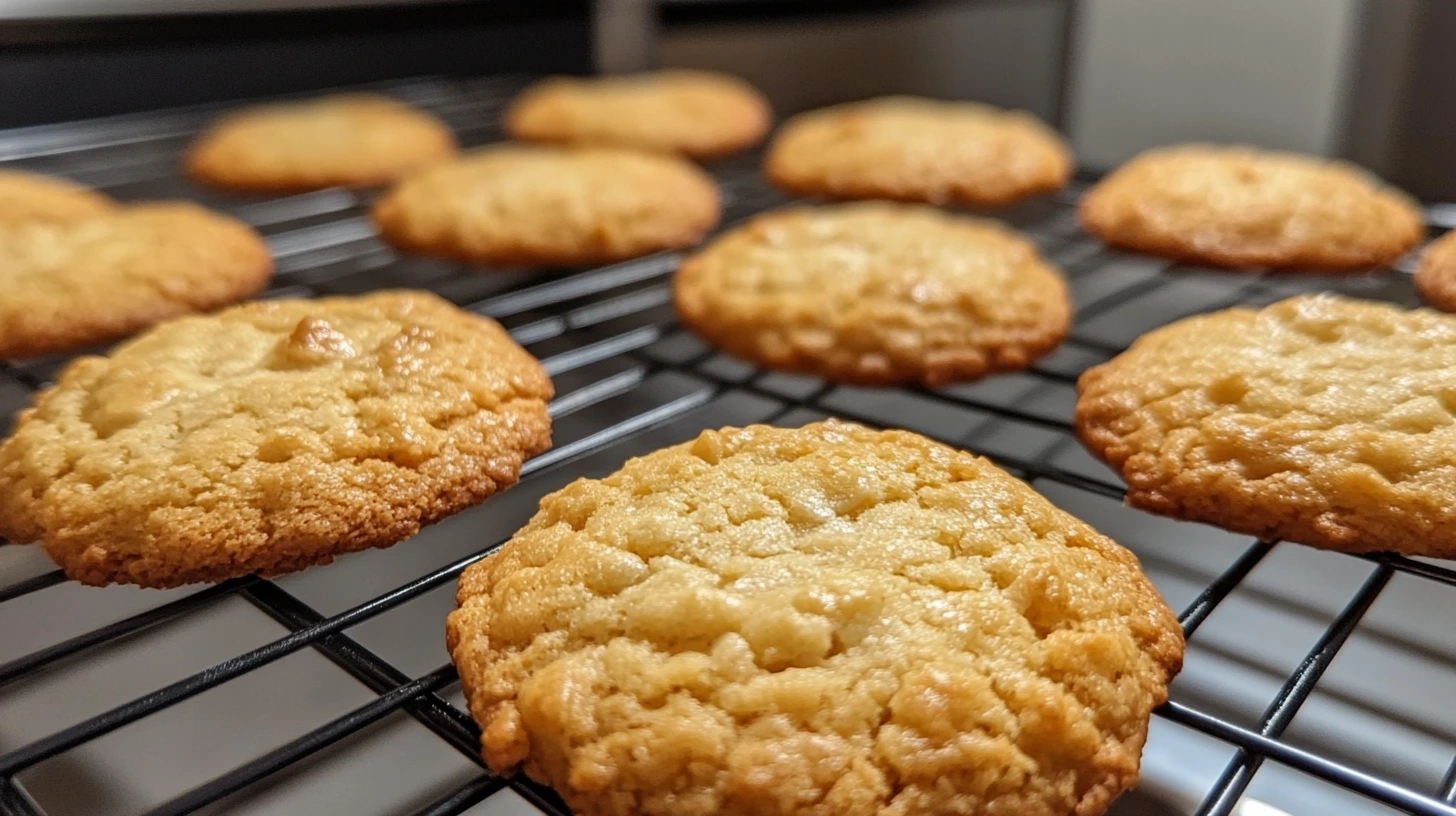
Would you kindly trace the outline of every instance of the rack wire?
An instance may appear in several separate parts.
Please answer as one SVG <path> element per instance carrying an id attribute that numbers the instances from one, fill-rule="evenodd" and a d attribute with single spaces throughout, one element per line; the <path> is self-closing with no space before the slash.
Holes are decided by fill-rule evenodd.
<path id="1" fill-rule="evenodd" d="M 125 198 L 190 197 L 235 214 L 266 233 L 280 270 L 266 297 L 313 296 L 396 286 L 424 287 L 501 322 L 542 360 L 557 382 L 555 449 L 526 463 L 518 491 L 542 491 L 579 473 L 596 472 L 629 453 L 672 443 L 724 418 L 791 424 L 832 414 L 879 427 L 911 415 L 918 429 L 949 443 L 978 449 L 1037 486 L 1058 485 L 1120 501 L 1124 489 L 1107 472 L 1067 465 L 1072 429 L 1067 395 L 1081 370 L 1116 353 L 1149 325 L 1138 316 L 1155 310 L 1159 322 L 1235 304 L 1263 304 L 1309 288 L 1332 288 L 1413 305 L 1408 276 L 1388 272 L 1339 278 L 1210 272 L 1109 251 L 1077 231 L 1073 209 L 1079 190 L 993 214 L 1025 230 L 1071 280 L 1078 309 L 1076 328 L 1064 347 L 1025 374 L 1000 379 L 1021 389 L 1012 400 L 995 384 L 873 393 L 755 369 L 705 347 L 677 327 L 667 284 L 679 258 L 667 253 L 598 269 L 541 273 L 478 270 L 397 256 L 374 239 L 366 221 L 368 196 L 338 189 L 272 200 L 232 200 L 190 187 L 176 175 L 176 153 L 214 109 L 197 108 L 0 133 L 0 161 L 79 178 Z M 288 634 L 0 754 L 0 813 L 42 814 L 18 775 L 55 757 L 306 649 L 320 654 L 373 693 L 369 701 L 149 808 L 154 815 L 200 812 L 403 711 L 468 760 L 480 764 L 477 727 L 449 695 L 457 680 L 449 662 L 413 676 L 351 636 L 351 630 L 453 582 L 463 569 L 499 547 L 515 528 L 497 526 L 468 555 L 393 582 L 392 588 L 328 615 L 278 582 L 249 577 L 206 587 L 0 663 L 0 693 L 152 630 L 202 613 L 229 599 L 243 599 L 288 630 Z M 1456 570 L 1425 561 L 1377 553 L 1363 557 L 1373 568 L 1252 725 L 1176 699 L 1156 714 L 1231 747 L 1233 756 L 1196 809 L 1200 816 L 1230 815 L 1263 763 L 1273 761 L 1411 815 L 1456 815 L 1456 760 L 1437 789 L 1418 789 L 1281 737 L 1374 602 L 1397 574 L 1456 589 Z M 499 78 L 473 81 L 418 80 L 393 84 L 385 89 L 441 114 L 470 145 L 498 140 L 497 112 L 521 82 Z M 459 814 L 506 788 L 553 816 L 568 814 L 555 794 L 522 778 L 498 779 L 482 767 L 479 774 L 415 811 L 421 814 Z M 1196 644 L 1199 628 L 1279 545 L 1253 541 L 1199 591 L 1180 616 L 1185 633 Z M 727 225 L 787 201 L 761 184 L 753 156 L 711 166 L 723 189 Z M 50 359 L 0 366 L 0 416 L 16 409 L 67 361 Z M 0 578 L 0 608 L 56 587 L 64 577 L 52 569 L 21 579 Z M 1009 424 L 1047 441 L 1035 448 L 997 443 L 994 431 Z"/>

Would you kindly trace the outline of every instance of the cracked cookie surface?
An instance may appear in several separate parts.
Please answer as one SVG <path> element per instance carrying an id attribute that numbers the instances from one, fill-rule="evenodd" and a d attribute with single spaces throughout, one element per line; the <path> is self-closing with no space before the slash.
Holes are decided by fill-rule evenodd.
<path id="1" fill-rule="evenodd" d="M 760 142 L 772 123 L 772 115 L 765 98 L 749 84 L 731 75 L 682 69 L 638 74 L 587 78 L 553 77 L 529 87 L 515 100 L 506 115 L 506 130 L 516 140 L 590 146 L 610 146 L 679 154 L 695 158 L 713 158 L 737 152 Z"/>
<path id="2" fill-rule="evenodd" d="M 997 222 L 947 214 L 929 207 L 887 203 L 858 203 L 812 208 L 792 208 L 764 214 L 724 234 L 684 262 L 674 279 L 675 304 L 686 326 L 730 353 L 771 367 L 864 384 L 918 383 L 932 387 L 1025 367 L 1060 344 L 1069 327 L 1072 312 L 1065 282 L 1027 239 Z"/>
<path id="3" fill-rule="evenodd" d="M 27 222 L 63 222 L 92 217 L 106 213 L 116 208 L 117 204 L 107 196 L 66 179 L 22 171 L 0 170 L 0 226 Z"/>
<path id="4" fill-rule="evenodd" d="M 256 106 L 228 113 L 201 135 L 185 156 L 184 167 L 191 178 L 209 186 L 245 192 L 295 192 L 339 186 L 366 187 L 389 183 L 414 170 L 451 157 L 457 151 L 454 135 L 445 123 L 433 115 L 387 96 L 363 93 L 334 95 L 310 100 Z"/>
<path id="5" fill-rule="evenodd" d="M 1194 144 L 1150 150 L 1136 157 L 1100 181 L 1080 199 L 1079 216 L 1083 227 L 1113 246 L 1190 261 L 1233 267 L 1267 267 L 1339 271 L 1389 265 L 1417 244 L 1425 232 L 1423 217 L 1415 202 L 1355 165 L 1296 154 L 1255 149 Z"/>
<path id="6" fill-rule="evenodd" d="M 428 293 L 386 292 L 355 298 L 265 301 L 163 324 L 103 357 L 78 358 L 21 414 L 11 437 L 0 444 L 0 534 L 17 543 L 39 541 L 70 578 L 90 584 L 125 583 L 162 587 L 255 574 L 274 575 L 330 561 L 340 553 L 393 544 L 515 482 L 524 459 L 549 447 L 551 384 L 542 368 L 493 321 L 468 313 Z"/>
<path id="7" fill-rule="evenodd" d="M 274 267 L 265 241 L 252 229 L 239 221 L 185 202 L 166 202 L 123 207 L 96 216 L 51 223 L 0 224 L 0 359 L 15 359 L 74 350 L 124 336 L 168 318 L 225 306 L 264 289 Z"/>
<path id="8" fill-rule="evenodd" d="M 481 150 L 410 177 L 376 202 L 372 217 L 382 236 L 401 250 L 480 264 L 533 266 L 580 265 L 611 262 L 695 244 L 719 221 L 719 197 L 714 181 L 691 163 L 677 157 L 606 148 L 559 148 L 540 146 L 499 145 Z"/>
<path id="9" fill-rule="evenodd" d="M 705 432 L 695 440 L 635 459 L 604 480 L 579 480 L 542 500 L 539 513 L 496 554 L 465 570 L 447 638 L 491 768 L 548 782 L 582 816 L 823 814 L 1098 814 L 1135 780 L 1150 715 L 1182 661 L 1183 639 L 1175 618 L 1126 551 L 984 460 L 904 431 L 880 432 L 832 420 L 794 430 L 761 426 Z"/>
<path id="10" fill-rule="evenodd" d="M 1130 505 L 1182 519 L 1205 522 L 1268 540 L 1279 539 L 1344 551 L 1396 551 L 1412 555 L 1452 557 L 1456 548 L 1456 317 L 1325 295 L 1291 298 L 1256 311 L 1244 307 L 1186 319 L 1146 334 L 1114 360 L 1085 372 L 1080 380 L 1075 422 L 1082 441 L 1126 478 Z"/>
<path id="11" fill-rule="evenodd" d="M 982 104 L 895 96 L 833 106 L 792 117 L 775 135 L 764 164 L 769 181 L 792 194 L 849 199 L 875 198 L 973 206 L 997 206 L 1064 187 L 1071 174 L 1072 155 L 1059 135 L 1029 113 L 1009 111 Z"/>

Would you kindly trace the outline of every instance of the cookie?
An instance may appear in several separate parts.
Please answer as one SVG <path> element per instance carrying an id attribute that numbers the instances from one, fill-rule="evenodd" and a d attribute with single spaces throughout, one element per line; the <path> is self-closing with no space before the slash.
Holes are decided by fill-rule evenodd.
<path id="1" fill-rule="evenodd" d="M 506 131 L 516 140 L 587 146 L 608 146 L 677 154 L 703 159 L 735 153 L 757 144 L 768 131 L 773 117 L 767 102 L 757 90 L 742 80 L 728 75 L 694 70 L 668 70 L 634 75 L 585 78 L 554 77 L 528 87 L 513 103 L 505 116 Z"/>
<path id="2" fill-rule="evenodd" d="M 52 223 L 0 224 L 0 355 L 0 359 L 15 359 L 75 350 L 130 334 L 167 318 L 222 307 L 262 290 L 272 275 L 272 263 L 267 245 L 255 231 L 238 221 L 189 203 L 174 202 L 123 207 L 91 218 Z"/>
<path id="3" fill-rule="evenodd" d="M 109 197 L 76 183 L 60 178 L 22 171 L 0 170 L 0 226 L 28 222 L 63 222 L 87 218 L 107 213 L 117 206 Z"/>
<path id="4" fill-rule="evenodd" d="M 1456 557 L 1456 422 L 1456 318 L 1425 310 L 1408 311 L 1391 305 L 1320 295 L 1288 299 L 1256 311 L 1241 308 L 1185 319 L 1143 336 L 1124 354 L 1082 375 L 1075 422 L 1083 442 L 1127 479 L 1129 505 L 1186 520 L 1205 522 L 1268 540 L 1280 539 L 1348 552 L 1391 551 L 1431 557 Z"/>
<path id="5" fill-rule="evenodd" d="M 1027 112 L 1001 110 L 987 105 L 897 96 L 839 105 L 792 117 L 773 139 L 764 168 L 770 181 L 791 194 L 854 199 L 873 198 L 975 206 L 1004 205 L 1040 193 L 1058 190 L 1065 185 L 1073 168 L 1072 156 L 1060 136 Z"/>
<path id="6" fill-rule="evenodd" d="M 871 202 L 812 208 L 791 208 L 761 215 L 722 236 L 683 263 L 674 280 L 675 305 L 685 325 L 730 354 L 771 367 L 847 382 L 875 385 L 914 383 L 932 387 L 1025 367 L 1057 346 L 1068 332 L 1072 311 L 1065 282 L 1028 240 L 996 222 L 947 214 L 926 206 Z"/>
<path id="7" fill-rule="evenodd" d="M 1456 231 L 1451 231 L 1432 243 L 1423 253 L 1413 278 L 1416 289 L 1427 302 L 1439 309 L 1449 312 L 1456 312 Z"/>
<path id="8" fill-rule="evenodd" d="M 1112 246 L 1198 263 L 1232 267 L 1265 267 L 1335 271 L 1387 266 L 1416 245 L 1424 234 L 1423 216 L 1413 201 L 1354 165 L 1294 154 L 1239 147 L 1186 145 L 1147 151 L 1116 170 L 1093 187 L 1081 200 L 1078 214 L 1083 227 Z"/>
<path id="9" fill-rule="evenodd" d="M 202 135 L 185 155 L 185 169 L 190 178 L 208 186 L 244 192 L 295 192 L 339 186 L 366 187 L 389 183 L 412 171 L 454 156 L 457 142 L 448 126 L 434 116 L 388 97 L 370 94 L 342 94 L 310 100 L 250 107 L 225 116 Z"/>
<path id="10" fill-rule="evenodd" d="M 585 265 L 622 260 L 662 250 L 679 249 L 696 244 L 719 220 L 719 197 L 713 180 L 694 166 L 679 158 L 604 148 L 561 149 L 550 147 L 503 145 L 482 149 L 456 162 L 432 168 L 402 182 L 376 203 L 372 217 L 382 236 L 402 251 L 488 265 L 539 266 Z"/>
<path id="11" fill-rule="evenodd" d="M 128 583 L 160 588 L 254 574 L 271 576 L 329 562 L 338 554 L 392 544 L 515 483 L 523 460 L 550 445 L 550 381 L 540 365 L 491 320 L 466 312 L 428 293 L 384 292 L 361 297 L 253 302 L 211 316 L 186 318 L 163 324 L 105 356 L 79 358 L 20 416 L 12 436 L 0 446 L 0 535 L 16 542 L 39 541 L 70 578 L 89 584 Z"/>
<path id="12" fill-rule="evenodd" d="M 791 430 L 761 426 L 705 432 L 695 440 L 636 459 L 605 480 L 579 480 L 542 500 L 539 513 L 498 552 L 464 572 L 446 637 L 491 769 L 550 783 L 580 816 L 752 814 L 1097 814 L 1135 781 L 1150 716 L 1180 665 L 1184 645 L 1179 625 L 1129 553 L 984 460 L 903 431 L 878 432 L 834 421 Z"/>

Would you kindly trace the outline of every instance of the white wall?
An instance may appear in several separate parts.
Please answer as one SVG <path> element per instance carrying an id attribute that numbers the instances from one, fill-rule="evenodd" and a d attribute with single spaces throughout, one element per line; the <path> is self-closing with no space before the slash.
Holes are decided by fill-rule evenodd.
<path id="1" fill-rule="evenodd" d="M 1072 63 L 1067 127 L 1084 166 L 1108 167 L 1149 146 L 1187 140 L 1239 142 L 1317 153 L 1331 153 L 1340 147 L 1341 116 L 1352 53 L 1349 46 L 1358 21 L 1360 0 L 1081 0 Z"/>

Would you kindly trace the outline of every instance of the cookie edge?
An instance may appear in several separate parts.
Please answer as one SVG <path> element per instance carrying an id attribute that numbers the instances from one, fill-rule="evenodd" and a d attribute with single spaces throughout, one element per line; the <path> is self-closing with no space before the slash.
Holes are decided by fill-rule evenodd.
<path id="1" fill-rule="evenodd" d="M 359 190 L 386 186 L 428 166 L 457 156 L 460 150 L 458 138 L 446 122 L 431 112 L 387 96 L 378 96 L 396 104 L 419 123 L 430 127 L 433 143 L 410 161 L 391 168 L 361 167 L 352 172 L 332 174 L 266 173 L 241 169 L 215 154 L 216 138 L 234 120 L 252 116 L 271 106 L 266 104 L 241 107 L 225 113 L 207 126 L 187 147 L 181 159 L 184 177 L 201 186 L 216 191 L 263 195 L 290 195 L 336 188 Z M 312 101 L 320 101 L 329 97 L 319 97 Z"/>
<path id="2" fill-rule="evenodd" d="M 49 355 L 70 353 L 95 345 L 124 339 L 174 318 L 214 311 L 251 298 L 267 288 L 275 274 L 276 268 L 268 242 L 257 230 L 233 216 L 203 207 L 190 201 L 157 201 L 135 206 L 142 207 L 171 206 L 176 205 L 215 220 L 217 224 L 233 233 L 240 256 L 248 255 L 237 264 L 240 270 L 235 287 L 214 297 L 193 297 L 185 302 L 179 300 L 159 301 L 122 311 L 113 310 L 95 311 L 83 319 L 63 308 L 57 310 L 58 318 L 32 324 L 27 336 L 7 339 L 0 335 L 0 361 L 32 359 Z M 119 207 L 97 217 L 104 218 L 124 214 L 131 208 Z"/>
<path id="3" fill-rule="evenodd" d="M 1021 118 L 1056 156 L 1056 161 L 1037 176 L 1037 181 L 1009 189 L 1002 195 L 978 192 L 950 184 L 948 194 L 938 195 L 928 190 L 930 184 L 902 181 L 898 185 L 882 184 L 845 176 L 836 179 L 825 176 L 795 172 L 793 157 L 784 146 L 796 125 L 835 110 L 876 105 L 892 97 L 878 97 L 810 110 L 790 118 L 775 134 L 766 151 L 762 168 L 765 178 L 782 192 L 795 197 L 822 198 L 835 201 L 880 200 L 929 204 L 935 206 L 995 207 L 1006 206 L 1065 189 L 1075 169 L 1075 159 L 1065 138 L 1035 115 L 1025 111 L 995 108 L 1000 115 Z M 983 107 L 982 103 L 967 103 Z"/>
<path id="4" fill-rule="evenodd" d="M 533 128 L 526 120 L 530 106 L 542 104 L 538 99 L 543 93 L 552 90 L 552 84 L 562 81 L 581 81 L 581 77 L 557 76 L 544 78 L 526 87 L 511 100 L 502 118 L 503 126 L 509 138 L 521 142 L 572 147 L 608 147 L 679 156 L 698 161 L 712 161 L 741 153 L 761 143 L 773 128 L 774 114 L 767 97 L 758 89 L 738 76 L 720 72 L 696 72 L 731 80 L 742 93 L 746 110 L 753 108 L 753 116 L 744 118 L 742 125 L 735 133 L 689 145 L 681 144 L 671 148 L 630 139 L 616 139 L 600 140 Z"/>
<path id="5" fill-rule="evenodd" d="M 428 300 L 460 312 L 511 342 L 534 366 L 531 388 L 540 393 L 515 397 L 502 405 L 512 416 L 498 425 L 515 433 L 512 446 L 491 452 L 491 471 L 473 474 L 479 477 L 437 487 L 434 500 L 424 499 L 414 504 L 422 510 L 417 518 L 405 521 L 406 532 L 397 535 L 388 531 L 401 525 L 397 518 L 400 505 L 382 499 L 373 505 L 373 518 L 386 520 L 371 527 L 384 529 L 384 534 L 346 536 L 344 545 L 337 547 L 340 537 L 329 538 L 336 546 L 306 549 L 293 559 L 268 559 L 271 568 L 258 568 L 262 558 L 216 567 L 151 570 L 143 578 L 127 567 L 138 564 L 135 558 L 111 558 L 99 564 L 85 560 L 87 543 L 81 540 L 69 546 L 46 541 L 47 532 L 38 517 L 43 499 L 8 489 L 20 482 L 20 478 L 6 478 L 7 465 L 16 468 L 22 459 L 5 455 L 13 442 L 14 431 L 36 411 L 41 402 L 71 379 L 87 376 L 88 369 L 106 365 L 108 358 L 94 355 L 76 358 L 59 373 L 55 384 L 33 396 L 31 405 L 19 413 L 11 433 L 0 441 L 0 534 L 13 544 L 35 544 L 43 549 L 71 580 L 88 585 L 130 584 L 162 590 L 199 582 L 215 582 L 252 575 L 270 577 L 332 562 L 337 556 L 363 550 L 390 547 L 417 534 L 422 529 L 471 507 L 518 483 L 525 461 L 551 448 L 553 424 L 548 405 L 555 389 L 545 368 L 493 319 L 474 314 L 430 293 L 407 290 L 383 290 L 358 297 L 405 294 L 415 298 L 429 294 Z M 236 309 L 268 306 L 267 301 L 239 304 Z M 188 543 L 180 540 L 169 542 L 169 549 L 187 549 Z M 261 555 L 277 555 L 276 549 L 269 547 Z M 453 501 L 441 500 L 451 495 L 458 497 Z"/>
<path id="6" fill-rule="evenodd" d="M 1358 514 L 1338 513 L 1334 517 L 1345 532 L 1334 536 L 1317 522 L 1266 508 L 1237 491 L 1215 494 L 1211 491 L 1164 490 L 1158 487 L 1176 479 L 1183 471 L 1166 468 L 1140 469 L 1129 465 L 1135 454 L 1157 452 L 1134 447 L 1110 427 L 1116 420 L 1131 413 L 1118 403 L 1116 392 L 1099 389 L 1119 366 L 1115 364 L 1149 337 L 1190 320 L 1198 320 L 1232 312 L 1242 312 L 1257 317 L 1265 308 L 1236 307 L 1187 317 L 1144 334 L 1120 354 L 1107 361 L 1084 371 L 1078 378 L 1073 424 L 1076 437 L 1089 453 L 1112 469 L 1125 482 L 1124 504 L 1178 521 L 1206 524 L 1231 533 L 1252 536 L 1263 542 L 1285 541 L 1314 548 L 1357 555 L 1393 550 L 1406 555 L 1445 558 L 1456 556 L 1456 545 L 1413 548 L 1399 546 L 1405 541 L 1366 543 L 1374 540 L 1343 520 L 1358 517 Z M 1297 295 L 1286 300 L 1323 297 L 1330 295 Z"/>
<path id="7" fill-rule="evenodd" d="M 1100 179 L 1083 194 L 1077 205 L 1077 221 L 1083 231 L 1095 237 L 1111 248 L 1166 258 L 1177 263 L 1205 264 L 1231 270 L 1268 269 L 1283 271 L 1326 273 L 1358 273 L 1381 267 L 1388 267 L 1420 243 L 1426 232 L 1425 220 L 1419 205 L 1407 195 L 1362 168 L 1352 165 L 1372 180 L 1372 195 L 1389 202 L 1392 213 L 1398 213 L 1404 224 L 1396 224 L 1395 236 L 1364 253 L 1352 252 L 1284 253 L 1197 246 L 1189 239 L 1154 235 L 1145 230 L 1134 230 L 1134 236 L 1118 226 L 1107 211 L 1113 207 L 1103 201 L 1118 173 L 1146 156 L 1193 148 L 1203 148 L 1216 152 L 1234 149 L 1238 146 L 1190 143 L 1148 149 L 1131 158 Z M 1250 148 L 1260 155 L 1278 154 L 1281 152 Z M 1291 154 L 1318 161 L 1318 157 Z"/>
<path id="8" fill-rule="evenodd" d="M 935 355 L 938 361 L 917 366 L 882 367 L 865 365 L 861 356 L 855 363 L 839 364 L 829 362 L 824 355 L 808 355 L 792 351 L 787 357 L 764 354 L 758 332 L 723 326 L 712 318 L 711 296 L 694 297 L 697 288 L 686 282 L 694 266 L 720 239 L 763 222 L 823 210 L 808 204 L 762 213 L 742 222 L 681 262 L 672 276 L 671 285 L 674 310 L 682 325 L 709 345 L 739 359 L 777 371 L 817 377 L 833 383 L 874 387 L 915 386 L 934 388 L 974 382 L 996 374 L 1027 370 L 1038 360 L 1056 350 L 1070 333 L 1076 315 L 1066 278 L 1021 233 L 996 222 L 996 226 L 1031 247 L 1039 267 L 1054 279 L 1058 290 L 1047 299 L 1058 307 L 1058 320 L 1019 342 L 964 348 Z M 941 213 L 958 222 L 968 217 Z"/>
<path id="9" fill-rule="evenodd" d="M 1413 284 L 1425 302 L 1444 312 L 1456 312 L 1456 229 L 1432 242 L 1422 253 L 1413 277 Z"/>
<path id="10" fill-rule="evenodd" d="M 775 430 L 798 430 L 822 425 L 845 432 L 868 432 L 894 444 L 907 439 L 923 448 L 947 450 L 954 456 L 974 460 L 978 470 L 989 469 L 993 476 L 1014 483 L 1026 492 L 1028 501 L 1041 503 L 1084 529 L 1096 543 L 1100 557 L 1117 562 L 1137 577 L 1141 598 L 1163 625 L 1154 625 L 1158 635 L 1139 650 L 1149 661 L 1151 669 L 1160 675 L 1152 692 L 1150 712 L 1169 700 L 1169 685 L 1181 671 L 1186 653 L 1186 639 L 1174 612 L 1151 581 L 1135 553 L 1081 519 L 1059 507 L 1025 481 L 1005 471 L 985 457 L 909 430 L 876 428 L 832 417 L 794 429 L 787 429 L 764 424 L 706 429 L 693 439 L 659 448 L 632 459 L 640 459 L 692 446 L 702 435 L 769 428 Z M 470 660 L 485 648 L 480 642 L 489 639 L 479 626 L 471 626 L 476 614 L 470 607 L 470 600 L 487 596 L 481 591 L 468 591 L 474 575 L 489 568 L 488 562 L 511 545 L 520 530 L 489 556 L 467 567 L 457 580 L 456 605 L 446 618 L 446 645 L 453 664 L 457 667 L 466 703 L 473 719 L 477 687 L 474 669 L 480 660 Z M 1095 816 L 1104 812 L 1113 800 L 1135 785 L 1140 774 L 1142 754 L 1150 726 L 1145 722 L 1140 734 L 1135 734 L 1134 767 L 1117 772 L 1109 769 L 1081 795 L 1074 810 L 1082 816 Z M 493 768 L 498 773 L 524 772 L 540 784 L 554 787 L 552 780 L 534 772 L 530 762 L 532 752 L 528 751 L 507 768 Z M 480 742 L 483 756 L 488 737 L 483 724 Z M 608 479 L 626 467 L 625 461 L 615 472 L 590 481 Z M 539 512 L 520 529 L 528 528 Z M 570 486 L 559 487 L 553 494 Z M 558 790 L 563 797 L 571 794 Z"/>
<path id="11" fill-rule="evenodd" d="M 701 194 L 693 202 L 701 212 L 670 229 L 654 230 L 651 236 L 635 240 L 631 248 L 619 252 L 577 247 L 549 249 L 516 245 L 483 246 L 478 242 L 465 241 L 452 229 L 435 240 L 422 236 L 410 215 L 410 208 L 401 201 L 401 189 L 410 182 L 407 178 L 378 198 L 370 209 L 370 221 L 379 237 L 400 252 L 410 255 L 484 267 L 506 267 L 502 271 L 512 271 L 511 266 L 532 269 L 597 266 L 631 260 L 659 253 L 684 250 L 696 246 L 717 228 L 722 218 L 722 196 L 715 179 L 685 160 L 668 154 L 625 151 L 683 163 L 678 169 L 689 171 L 684 176 Z M 562 148 L 571 153 L 574 148 Z"/>

